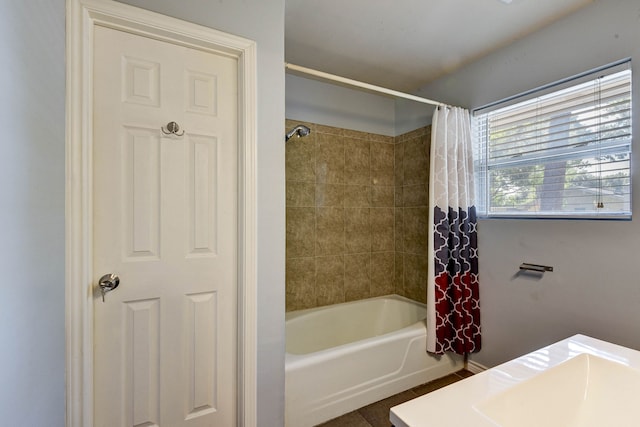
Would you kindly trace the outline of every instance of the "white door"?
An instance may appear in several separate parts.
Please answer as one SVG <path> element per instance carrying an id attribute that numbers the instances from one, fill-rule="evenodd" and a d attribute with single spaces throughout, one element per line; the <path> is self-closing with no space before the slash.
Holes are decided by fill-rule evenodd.
<path id="1" fill-rule="evenodd" d="M 94 370 L 94 419 L 96 427 L 137 426 L 232 426 L 236 425 L 237 355 L 237 60 L 223 55 L 189 48 L 102 27 L 95 27 L 93 187 L 94 242 L 93 265 L 96 283 L 101 275 L 111 273 L 119 275 L 120 285 L 104 297 L 97 291 L 94 304 Z M 174 121 L 180 126 L 176 134 L 166 135 L 172 128 L 160 128 Z"/>

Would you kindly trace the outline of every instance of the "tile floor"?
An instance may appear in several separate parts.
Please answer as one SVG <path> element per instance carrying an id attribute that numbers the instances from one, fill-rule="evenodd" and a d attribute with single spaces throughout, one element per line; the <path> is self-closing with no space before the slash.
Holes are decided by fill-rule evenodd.
<path id="1" fill-rule="evenodd" d="M 457 372 L 390 397 L 339 417 L 322 424 L 317 427 L 390 427 L 389 414 L 390 408 L 397 405 L 428 393 L 473 375 L 472 373 L 466 370 L 462 370 Z"/>

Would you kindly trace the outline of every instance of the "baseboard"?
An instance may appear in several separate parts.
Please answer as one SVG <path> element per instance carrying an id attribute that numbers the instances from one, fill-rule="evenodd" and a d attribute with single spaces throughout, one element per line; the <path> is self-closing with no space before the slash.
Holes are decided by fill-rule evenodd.
<path id="1" fill-rule="evenodd" d="M 465 362 L 465 369 L 473 373 L 473 374 L 477 374 L 489 369 L 489 368 L 483 365 L 468 359 Z"/>

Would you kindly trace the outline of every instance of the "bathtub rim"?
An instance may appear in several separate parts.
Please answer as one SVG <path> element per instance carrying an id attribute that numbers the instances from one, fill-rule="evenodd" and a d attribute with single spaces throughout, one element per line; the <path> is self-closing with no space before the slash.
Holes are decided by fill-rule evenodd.
<path id="1" fill-rule="evenodd" d="M 388 294 L 380 296 L 371 297 L 364 299 L 357 300 L 327 305 L 305 309 L 290 311 L 285 313 L 285 321 L 292 320 L 317 311 L 325 310 L 329 308 L 335 308 L 361 304 L 368 301 L 383 299 L 392 299 L 413 304 L 426 309 L 426 304 L 419 302 L 397 294 Z"/>
<path id="2" fill-rule="evenodd" d="M 340 357 L 346 354 L 363 349 L 367 349 L 386 342 L 423 335 L 427 333 L 426 317 L 403 328 L 388 332 L 384 334 L 374 336 L 309 353 L 299 354 L 290 353 L 285 351 L 285 373 L 291 371 L 324 361 Z M 395 294 L 381 296 L 331 305 L 295 311 L 287 313 L 286 320 L 296 319 L 308 314 L 319 311 L 325 310 L 329 307 L 342 307 L 374 300 L 389 299 L 410 303 L 426 309 L 426 304 Z"/>

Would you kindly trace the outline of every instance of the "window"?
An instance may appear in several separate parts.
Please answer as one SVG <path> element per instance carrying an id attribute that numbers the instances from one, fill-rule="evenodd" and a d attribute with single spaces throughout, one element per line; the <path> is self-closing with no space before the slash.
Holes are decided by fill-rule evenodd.
<path id="1" fill-rule="evenodd" d="M 631 77 L 630 60 L 619 63 L 473 111 L 473 128 L 477 202 L 479 215 L 489 217 L 612 218 L 631 218 L 631 190 L 630 167 L 631 141 Z"/>

